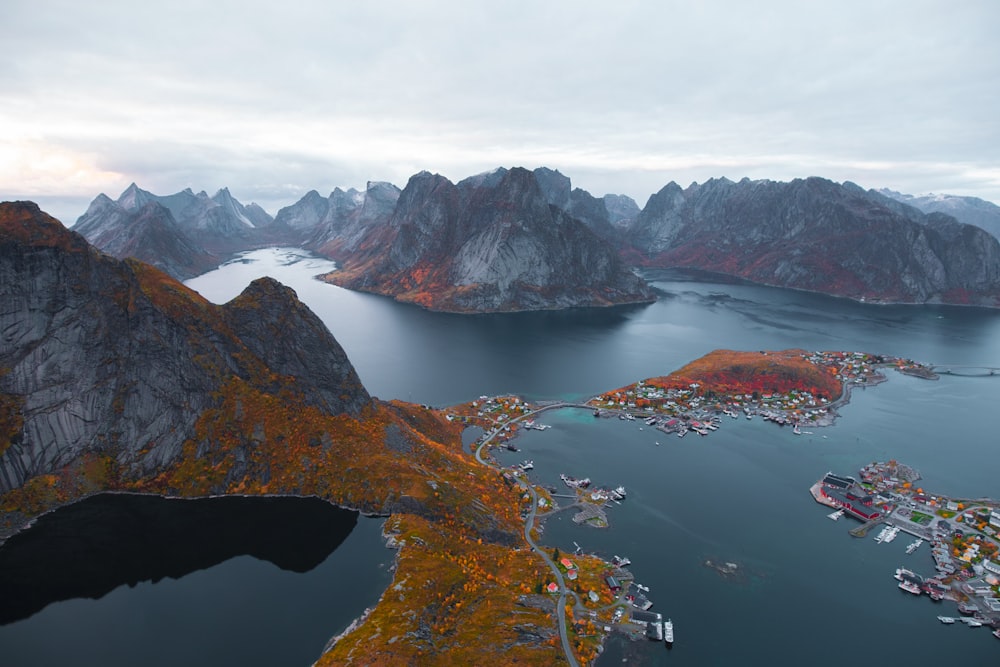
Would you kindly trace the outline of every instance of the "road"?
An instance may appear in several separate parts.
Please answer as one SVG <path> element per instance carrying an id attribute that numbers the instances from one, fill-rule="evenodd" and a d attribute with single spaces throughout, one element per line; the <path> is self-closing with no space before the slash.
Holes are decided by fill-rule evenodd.
<path id="1" fill-rule="evenodd" d="M 557 621 L 562 646 L 567 660 L 572 667 L 579 667 L 570 643 L 566 621 L 565 605 L 567 596 L 571 596 L 574 601 L 574 607 L 580 607 L 580 601 L 574 592 L 567 589 L 562 573 L 549 554 L 536 543 L 531 536 L 538 506 L 538 494 L 532 486 L 518 477 L 518 484 L 531 495 L 531 508 L 525 521 L 524 532 L 525 539 L 534 551 L 539 554 L 555 576 L 560 592 L 556 605 Z M 558 403 L 540 408 L 512 419 L 504 424 L 514 423 L 548 410 L 569 407 L 592 409 L 592 407 L 582 404 Z M 482 450 L 501 432 L 498 428 L 483 438 L 475 453 L 476 460 L 483 465 L 495 469 L 497 468 L 482 458 Z"/>

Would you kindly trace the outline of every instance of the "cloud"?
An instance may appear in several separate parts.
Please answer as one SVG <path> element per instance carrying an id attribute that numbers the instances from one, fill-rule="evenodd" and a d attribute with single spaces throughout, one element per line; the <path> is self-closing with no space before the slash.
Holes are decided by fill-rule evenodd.
<path id="1" fill-rule="evenodd" d="M 0 10 L 0 37 L 14 57 L 0 71 L 0 196 L 16 193 L 52 198 L 118 191 L 133 180 L 157 193 L 228 186 L 241 201 L 266 196 L 274 208 L 313 188 L 322 192 L 376 180 L 404 181 L 424 168 L 456 179 L 500 165 L 551 166 L 596 194 L 621 191 L 641 202 L 671 179 L 683 184 L 716 176 L 786 179 L 814 175 L 910 191 L 945 190 L 998 200 L 1000 48 L 990 29 L 1000 20 L 1000 5 L 984 0 L 948 7 L 936 2 L 831 3 L 639 2 L 584 6 L 575 2 L 460 3 L 447 1 L 359 3 L 176 2 L 156 8 L 110 0 L 102 3 L 8 0 Z"/>

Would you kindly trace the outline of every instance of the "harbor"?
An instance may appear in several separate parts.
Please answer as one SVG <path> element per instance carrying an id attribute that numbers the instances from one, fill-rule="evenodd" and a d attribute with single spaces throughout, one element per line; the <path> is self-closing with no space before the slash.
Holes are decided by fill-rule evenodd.
<path id="1" fill-rule="evenodd" d="M 841 513 L 865 522 L 849 532 L 856 537 L 864 537 L 873 527 L 880 527 L 873 541 L 880 545 L 890 544 L 902 532 L 916 538 L 905 546 L 905 555 L 912 556 L 927 542 L 936 574 L 924 578 L 908 567 L 898 567 L 894 575 L 899 589 L 917 597 L 926 595 L 934 602 L 949 601 L 955 603 L 960 616 L 937 615 L 945 625 L 960 621 L 971 627 L 989 626 L 1000 630 L 1000 503 L 990 498 L 957 499 L 938 494 L 929 494 L 916 484 L 921 477 L 917 471 L 895 461 L 871 463 L 860 470 L 860 480 L 828 472 L 809 489 L 816 502 L 837 509 L 829 518 Z"/>

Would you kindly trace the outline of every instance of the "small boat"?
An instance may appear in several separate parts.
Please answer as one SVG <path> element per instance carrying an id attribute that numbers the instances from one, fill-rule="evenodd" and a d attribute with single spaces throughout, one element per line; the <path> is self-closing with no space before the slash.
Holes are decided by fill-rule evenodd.
<path id="1" fill-rule="evenodd" d="M 899 583 L 898 587 L 903 590 L 916 595 L 921 595 L 923 591 L 919 585 L 909 580 L 904 580 Z"/>
<path id="2" fill-rule="evenodd" d="M 972 618 L 964 618 L 963 621 L 969 627 L 980 627 L 984 624 L 982 622 L 976 619 Z"/>
<path id="3" fill-rule="evenodd" d="M 937 617 L 940 622 L 944 624 L 953 624 L 957 621 L 955 618 L 946 616 L 939 615 Z"/>
<path id="4" fill-rule="evenodd" d="M 522 471 L 526 471 L 530 470 L 534 468 L 533 460 L 526 460 L 519 465 L 519 466 Z"/>
<path id="5" fill-rule="evenodd" d="M 972 615 L 979 611 L 979 608 L 975 605 L 968 602 L 963 602 L 958 603 L 958 610 L 961 614 L 966 615 Z"/>
<path id="6" fill-rule="evenodd" d="M 829 519 L 836 521 L 844 515 L 844 509 L 839 509 L 832 513 L 827 515 Z"/>
<path id="7" fill-rule="evenodd" d="M 993 631 L 993 636 L 999 639 L 1000 639 L 1000 628 L 998 628 Z"/>
<path id="8" fill-rule="evenodd" d="M 671 619 L 667 619 L 667 620 L 663 622 L 663 626 L 664 642 L 668 645 L 672 645 L 674 641 L 674 631 L 672 621 Z"/>
<path id="9" fill-rule="evenodd" d="M 627 557 L 622 557 L 615 555 L 612 559 L 611 563 L 617 567 L 624 567 L 631 564 L 631 560 Z"/>
<path id="10" fill-rule="evenodd" d="M 906 553 L 911 554 L 921 546 L 923 542 L 923 539 L 919 538 L 911 543 L 906 547 Z"/>

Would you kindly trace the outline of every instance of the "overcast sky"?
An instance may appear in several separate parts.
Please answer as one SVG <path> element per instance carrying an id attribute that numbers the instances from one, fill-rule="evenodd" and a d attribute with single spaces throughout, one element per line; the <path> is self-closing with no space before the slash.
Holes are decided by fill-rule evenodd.
<path id="1" fill-rule="evenodd" d="M 631 195 L 641 205 L 671 179 L 685 186 L 712 177 L 789 179 L 813 175 L 916 194 L 941 191 L 1000 201 L 1000 3 L 995 0 L 784 2 L 561 1 L 531 2 L 418 1 L 188 2 L 2 0 L 0 15 L 0 200 L 29 198 L 70 225 L 100 191 L 116 198 L 131 182 L 162 196 L 188 187 L 213 193 L 225 185 L 245 204 L 255 200 L 272 213 L 314 188 L 326 196 L 335 186 L 363 188 L 368 180 L 388 180 L 402 187 L 410 175 L 424 169 L 455 180 L 499 166 L 555 167 L 596 196 L 611 192 Z"/>

